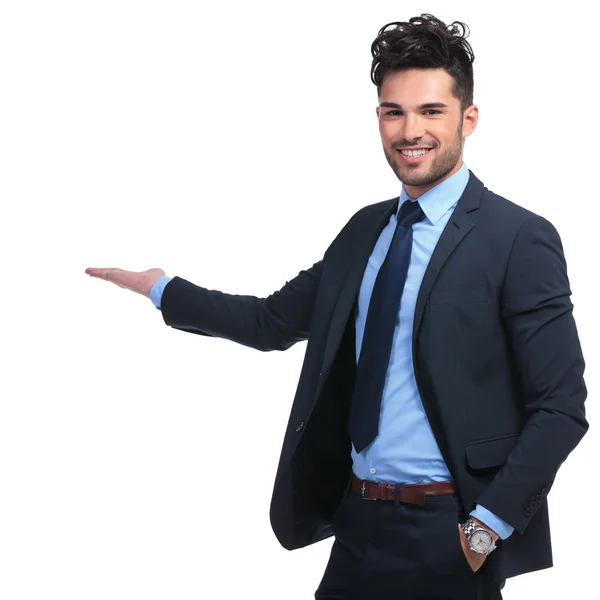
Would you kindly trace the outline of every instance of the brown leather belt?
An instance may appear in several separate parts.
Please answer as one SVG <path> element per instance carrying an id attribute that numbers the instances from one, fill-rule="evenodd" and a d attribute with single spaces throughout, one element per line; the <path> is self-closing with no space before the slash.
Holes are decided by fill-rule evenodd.
<path id="1" fill-rule="evenodd" d="M 359 493 L 363 499 L 374 500 L 386 500 L 390 501 L 395 500 L 396 488 L 398 488 L 400 502 L 422 505 L 425 504 L 427 496 L 451 495 L 456 494 L 456 489 L 452 481 L 447 481 L 427 483 L 394 485 L 385 483 L 379 483 L 362 480 L 352 474 L 352 480 L 351 487 L 353 491 Z"/>

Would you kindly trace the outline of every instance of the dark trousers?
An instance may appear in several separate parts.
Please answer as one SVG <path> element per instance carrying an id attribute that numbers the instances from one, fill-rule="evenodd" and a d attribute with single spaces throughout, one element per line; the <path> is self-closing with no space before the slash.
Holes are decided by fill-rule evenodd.
<path id="1" fill-rule="evenodd" d="M 485 565 L 476 572 L 471 569 L 462 550 L 457 523 L 465 520 L 455 496 L 428 497 L 424 506 L 388 501 L 363 500 L 356 492 L 348 491 L 331 521 L 335 538 L 329 562 L 322 580 L 315 594 L 316 600 L 380 600 L 385 597 L 396 600 L 502 600 L 501 590 L 505 582 L 493 582 L 486 572 Z"/>

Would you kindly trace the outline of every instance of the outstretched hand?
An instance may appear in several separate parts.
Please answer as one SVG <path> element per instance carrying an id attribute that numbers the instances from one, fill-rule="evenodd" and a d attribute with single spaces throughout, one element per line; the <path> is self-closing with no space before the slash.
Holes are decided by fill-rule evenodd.
<path id="1" fill-rule="evenodd" d="M 117 268 L 90 268 L 85 269 L 85 273 L 93 277 L 99 278 L 113 283 L 118 286 L 135 292 L 149 298 L 151 289 L 159 277 L 167 274 L 161 269 L 155 268 L 140 272 L 127 271 Z"/>

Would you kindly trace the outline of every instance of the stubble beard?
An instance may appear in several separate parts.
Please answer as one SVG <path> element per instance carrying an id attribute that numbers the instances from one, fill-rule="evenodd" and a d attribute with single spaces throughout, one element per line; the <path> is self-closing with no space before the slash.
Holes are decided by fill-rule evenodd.
<path id="1" fill-rule="evenodd" d="M 404 171 L 402 172 L 396 157 L 397 150 L 393 148 L 389 152 L 384 146 L 384 153 L 389 164 L 396 176 L 403 184 L 411 186 L 423 186 L 430 185 L 438 181 L 447 175 L 457 164 L 461 157 L 462 151 L 462 123 L 454 144 L 443 151 L 437 153 L 428 170 L 419 173 L 419 167 L 413 168 L 409 165 L 404 166 Z"/>

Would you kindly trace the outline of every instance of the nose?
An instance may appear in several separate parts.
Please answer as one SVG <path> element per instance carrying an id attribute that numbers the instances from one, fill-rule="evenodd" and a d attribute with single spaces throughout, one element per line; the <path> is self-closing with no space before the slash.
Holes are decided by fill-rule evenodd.
<path id="1" fill-rule="evenodd" d="M 408 113 L 403 120 L 402 134 L 408 143 L 409 142 L 415 141 L 421 138 L 426 134 L 421 120 L 418 115 Z"/>

